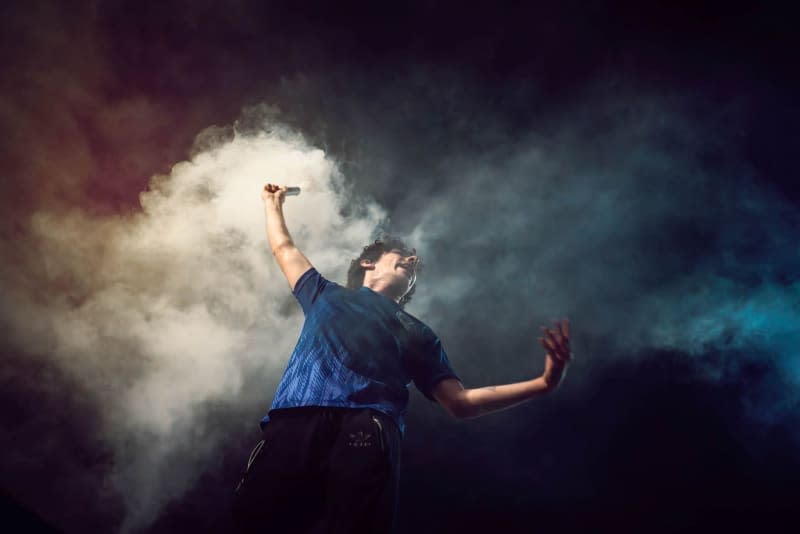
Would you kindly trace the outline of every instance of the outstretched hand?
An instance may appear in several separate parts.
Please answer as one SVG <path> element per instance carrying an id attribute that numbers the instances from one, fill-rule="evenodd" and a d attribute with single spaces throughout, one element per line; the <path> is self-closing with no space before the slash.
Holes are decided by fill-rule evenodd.
<path id="1" fill-rule="evenodd" d="M 560 382 L 565 374 L 566 367 L 570 363 L 572 356 L 569 340 L 570 328 L 570 324 L 568 319 L 564 319 L 562 322 L 554 321 L 557 327 L 551 330 L 546 327 L 541 327 L 544 332 L 544 336 L 538 339 L 546 351 L 545 366 L 543 377 L 549 389 L 554 389 Z"/>

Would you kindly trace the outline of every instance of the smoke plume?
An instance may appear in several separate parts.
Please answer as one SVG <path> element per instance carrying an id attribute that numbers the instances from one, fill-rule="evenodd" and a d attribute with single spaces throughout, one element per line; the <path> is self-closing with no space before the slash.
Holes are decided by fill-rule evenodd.
<path id="1" fill-rule="evenodd" d="M 304 185 L 302 196 L 288 198 L 285 212 L 295 239 L 321 271 L 342 279 L 347 257 L 366 242 L 383 214 L 375 205 L 366 205 L 345 217 L 339 212 L 347 197 L 342 177 L 325 153 L 308 145 L 300 136 L 274 122 L 249 133 L 234 132 L 232 139 L 196 153 L 190 160 L 176 164 L 167 175 L 153 177 L 148 190 L 140 194 L 141 210 L 125 215 L 97 216 L 75 208 L 64 212 L 40 211 L 31 215 L 29 245 L 41 259 L 37 269 L 18 276 L 17 284 L 3 288 L 11 298 L 3 302 L 3 323 L 10 326 L 18 346 L 31 353 L 44 353 L 90 394 L 102 417 L 101 438 L 115 451 L 109 481 L 122 495 L 128 510 L 123 530 L 145 526 L 165 502 L 181 494 L 193 481 L 192 476 L 219 445 L 219 428 L 204 426 L 203 409 L 211 403 L 239 402 L 244 375 L 254 373 L 275 384 L 299 331 L 301 316 L 272 257 L 266 240 L 260 190 L 266 182 Z M 208 134 L 198 138 L 212 146 Z M 262 402 L 269 397 L 264 388 Z"/>

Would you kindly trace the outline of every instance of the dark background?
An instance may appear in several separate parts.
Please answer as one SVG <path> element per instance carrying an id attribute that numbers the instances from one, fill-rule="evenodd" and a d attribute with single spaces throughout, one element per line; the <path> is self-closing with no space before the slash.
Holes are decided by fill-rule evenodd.
<path id="1" fill-rule="evenodd" d="M 415 393 L 404 443 L 399 524 L 401 533 L 490 529 L 507 532 L 612 530 L 694 532 L 711 529 L 789 531 L 800 492 L 797 338 L 798 208 L 796 157 L 799 147 L 796 19 L 777 4 L 702 2 L 560 2 L 557 6 L 533 3 L 365 2 L 5 2 L 0 10 L 4 286 L 25 265 L 25 220 L 32 212 L 77 207 L 100 216 L 134 212 L 151 176 L 188 157 L 199 130 L 246 120 L 241 109 L 264 103 L 280 108 L 281 118 L 334 157 L 357 192 L 386 208 L 398 233 L 410 232 L 422 214 L 442 209 L 451 228 L 435 236 L 436 251 L 429 254 L 431 280 L 458 269 L 487 279 L 452 308 L 446 298 L 432 301 L 425 318 L 435 325 L 467 386 L 526 379 L 536 333 L 523 331 L 510 319 L 534 305 L 513 281 L 543 246 L 565 247 L 565 265 L 598 264 L 596 286 L 574 294 L 597 294 L 599 305 L 575 300 L 550 313 L 574 318 L 576 362 L 557 394 L 485 418 L 456 423 Z M 113 455 L 95 436 L 97 410 L 59 366 L 5 342 L 0 383 L 3 458 L 0 485 L 10 517 L 69 532 L 115 531 L 125 514 L 120 500 L 103 479 Z M 700 351 L 626 342 L 633 326 L 649 323 L 630 303 L 689 271 L 731 281 L 737 300 L 770 288 L 756 310 L 762 337 L 742 335 L 734 321 Z M 525 216 L 510 230 L 481 231 L 499 213 L 523 213 L 528 199 L 569 199 L 592 179 L 567 177 L 573 169 L 604 174 L 599 182 L 661 199 L 670 208 L 656 243 L 653 222 L 640 213 L 606 222 L 638 229 L 608 263 L 603 247 L 572 247 L 580 234 L 565 230 L 580 215 L 567 204 L 550 214 L 546 243 L 529 244 Z M 220 528 L 233 487 L 257 434 L 262 404 L 209 406 L 206 421 L 223 429 L 231 418 L 253 420 L 251 433 L 232 432 L 186 494 L 168 503 L 147 532 L 178 532 Z M 526 143 L 562 153 L 564 181 L 552 180 L 542 192 L 522 178 Z M 579 282 L 565 274 L 552 291 L 570 294 Z M 637 137 L 627 126 L 649 116 L 647 133 Z M 781 315 L 771 316 L 771 295 L 784 295 Z M 646 161 L 615 167 L 642 147 Z M 464 210 L 434 203 L 460 195 Z M 494 170 L 485 181 L 471 171 L 478 163 Z M 683 186 L 701 176 L 699 189 Z"/>

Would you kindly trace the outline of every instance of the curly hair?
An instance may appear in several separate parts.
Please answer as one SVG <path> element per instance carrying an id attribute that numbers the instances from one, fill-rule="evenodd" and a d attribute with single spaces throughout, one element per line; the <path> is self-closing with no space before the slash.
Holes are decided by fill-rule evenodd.
<path id="1" fill-rule="evenodd" d="M 350 264 L 347 275 L 347 287 L 351 289 L 357 289 L 363 285 L 365 274 L 365 270 L 360 263 L 362 260 L 377 261 L 384 253 L 392 251 L 400 251 L 405 255 L 416 255 L 416 250 L 410 247 L 400 239 L 392 236 L 385 236 L 362 248 L 361 254 L 350 262 Z M 416 289 L 416 284 L 399 300 L 399 305 L 402 307 L 410 301 Z M 416 270 L 419 270 L 420 263 L 418 259 Z"/>

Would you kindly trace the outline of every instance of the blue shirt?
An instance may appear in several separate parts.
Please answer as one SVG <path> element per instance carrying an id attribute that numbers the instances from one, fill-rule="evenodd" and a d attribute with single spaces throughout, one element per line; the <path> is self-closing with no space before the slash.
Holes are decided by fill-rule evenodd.
<path id="1" fill-rule="evenodd" d="M 372 408 L 392 416 L 402 433 L 409 396 L 408 385 L 412 382 L 429 400 L 436 402 L 431 392 L 438 382 L 447 378 L 457 378 L 438 337 L 429 327 L 401 309 L 396 302 L 365 287 L 354 290 L 345 288 L 323 277 L 312 267 L 297 282 L 293 292 L 305 313 L 305 321 L 297 344 L 290 358 L 272 403 L 271 410 L 308 406 Z M 262 427 L 270 420 L 268 415 L 262 419 Z"/>

